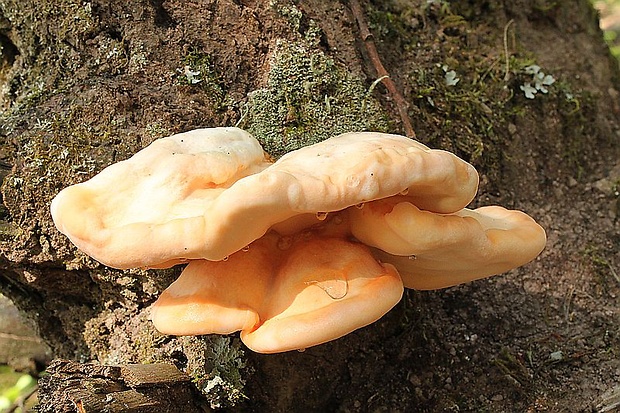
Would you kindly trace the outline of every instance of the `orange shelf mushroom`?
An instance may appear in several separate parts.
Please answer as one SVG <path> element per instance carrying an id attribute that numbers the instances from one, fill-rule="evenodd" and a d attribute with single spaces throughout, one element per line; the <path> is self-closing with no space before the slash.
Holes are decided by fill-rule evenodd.
<path id="1" fill-rule="evenodd" d="M 52 217 L 59 231 L 65 234 L 81 250 L 107 266 L 116 268 L 153 267 L 165 268 L 184 262 L 186 258 L 203 258 L 197 251 L 218 243 L 230 222 L 224 216 L 229 212 L 213 206 L 223 192 L 242 178 L 262 170 L 271 164 L 257 140 L 243 130 L 236 128 L 198 129 L 157 140 L 128 159 L 109 166 L 88 181 L 63 189 L 53 200 L 51 206 Z M 205 211 L 213 212 L 205 217 Z"/>
<path id="2" fill-rule="evenodd" d="M 123 269 L 137 267 L 163 268 L 192 259 L 220 260 L 265 234 L 272 226 L 300 215 L 340 210 L 353 205 L 409 191 L 411 200 L 421 207 L 438 212 L 453 212 L 467 205 L 476 193 L 478 177 L 474 168 L 447 151 L 433 150 L 402 136 L 373 133 L 348 133 L 290 153 L 271 165 L 257 141 L 246 132 L 236 128 L 215 128 L 197 130 L 160 139 L 129 159 L 110 166 L 88 181 L 66 188 L 57 195 L 51 206 L 52 216 L 59 230 L 68 236 L 80 249 L 106 265 Z M 137 246 L 136 239 L 144 241 Z"/>
<path id="3" fill-rule="evenodd" d="M 160 297 L 152 309 L 151 317 L 156 328 L 164 333 L 179 335 L 195 335 L 211 333 L 226 334 L 241 330 L 241 339 L 252 350 L 263 353 L 279 352 L 304 348 L 330 341 L 377 320 L 393 307 L 402 297 L 403 285 L 398 273 L 391 264 L 381 264 L 375 260 L 368 247 L 336 238 L 324 237 L 309 233 L 284 242 L 276 233 L 270 233 L 251 244 L 247 250 L 232 255 L 225 261 L 194 260 L 189 263 L 181 275 Z"/>
<path id="4" fill-rule="evenodd" d="M 525 264 L 537 256 L 544 248 L 546 241 L 545 232 L 531 217 L 519 211 L 508 210 L 499 206 L 489 206 L 473 210 L 463 209 L 453 214 L 438 214 L 421 210 L 411 203 L 394 197 L 370 203 L 364 210 L 352 211 L 352 234 L 360 241 L 374 248 L 377 259 L 397 266 L 405 287 L 424 290 L 444 288 L 501 273 Z"/>
<path id="5" fill-rule="evenodd" d="M 161 332 L 178 335 L 241 332 L 241 338 L 253 351 L 270 353 L 308 347 L 332 340 L 377 320 L 399 301 L 404 287 L 422 289 L 442 288 L 506 271 L 531 261 L 544 249 L 545 231 L 524 213 L 493 207 L 465 210 L 477 192 L 478 176 L 473 167 L 449 152 L 434 150 L 403 136 L 375 133 L 347 133 L 289 153 L 273 164 L 254 138 L 236 127 L 198 130 L 160 139 L 127 160 L 111 166 L 89 181 L 62 190 L 52 203 L 52 215 L 59 230 L 67 235 L 79 248 L 106 265 L 121 268 L 142 267 L 159 268 L 190 262 L 178 280 L 171 285 L 152 307 L 152 321 Z"/>

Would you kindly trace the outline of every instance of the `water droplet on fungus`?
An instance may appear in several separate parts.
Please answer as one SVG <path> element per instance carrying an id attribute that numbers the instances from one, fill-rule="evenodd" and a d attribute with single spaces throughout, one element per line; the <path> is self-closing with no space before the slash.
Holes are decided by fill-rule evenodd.
<path id="1" fill-rule="evenodd" d="M 248 252 L 250 248 L 250 246 L 248 245 L 242 248 L 243 253 L 244 252 Z"/>
<path id="2" fill-rule="evenodd" d="M 405 196 L 409 193 L 409 188 L 406 188 L 400 192 L 400 195 Z"/>
<path id="3" fill-rule="evenodd" d="M 229 260 L 229 256 L 226 256 L 222 258 L 222 261 L 228 261 Z"/>
<path id="4" fill-rule="evenodd" d="M 310 281 L 305 284 L 311 285 L 315 285 L 322 289 L 329 297 L 335 300 L 342 299 L 347 295 L 348 291 L 348 284 L 347 280 L 343 278 L 344 279 L 335 279 L 319 281 Z"/>
<path id="5" fill-rule="evenodd" d="M 320 221 L 324 221 L 327 217 L 328 216 L 328 212 L 317 212 L 316 214 L 316 218 Z"/>
<path id="6" fill-rule="evenodd" d="M 358 209 L 362 209 L 363 208 L 365 204 L 362 202 L 363 203 L 359 203 L 354 206 Z"/>
<path id="7" fill-rule="evenodd" d="M 417 256 L 415 255 L 411 255 L 407 258 L 410 260 L 416 260 L 417 258 Z"/>

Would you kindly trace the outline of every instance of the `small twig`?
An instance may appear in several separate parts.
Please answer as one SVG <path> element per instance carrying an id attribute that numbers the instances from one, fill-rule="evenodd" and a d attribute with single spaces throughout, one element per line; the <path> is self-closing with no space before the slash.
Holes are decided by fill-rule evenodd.
<path id="1" fill-rule="evenodd" d="M 23 412 L 24 406 L 31 397 L 36 393 L 38 389 L 38 385 L 34 385 L 28 392 L 23 395 L 3 412 L 8 413 L 14 413 L 19 407 Z"/>
<path id="2" fill-rule="evenodd" d="M 376 86 L 384 80 L 387 76 L 385 76 L 377 79 L 373 82 L 366 93 L 366 94 L 362 103 L 362 112 L 364 112 L 365 111 L 367 99 L 371 96 Z"/>
<path id="3" fill-rule="evenodd" d="M 575 291 L 575 287 L 571 287 L 566 295 L 564 303 L 564 313 L 565 319 L 566 321 L 570 321 L 570 315 L 571 303 L 573 299 Z"/>
<path id="4" fill-rule="evenodd" d="M 374 89 L 378 84 L 382 82 L 390 76 L 386 75 L 377 79 L 373 82 L 369 88 L 367 93 L 370 94 L 372 93 Z"/>
<path id="5" fill-rule="evenodd" d="M 606 263 L 612 275 L 617 282 L 620 283 L 620 278 L 618 274 L 615 270 L 611 263 L 607 262 Z"/>
<path id="6" fill-rule="evenodd" d="M 371 33 L 366 22 L 359 0 L 349 0 L 351 10 L 358 24 L 360 32 L 360 36 L 366 47 L 370 59 L 374 67 L 377 72 L 377 76 L 386 87 L 392 98 L 396 106 L 402 121 L 406 136 L 414 139 L 416 135 L 408 115 L 408 103 L 399 91 L 382 63 L 375 44 L 373 35 Z"/>
<path id="7" fill-rule="evenodd" d="M 509 26 L 510 27 L 514 22 L 512 18 L 506 25 L 504 28 L 503 41 L 504 50 L 505 56 L 505 73 L 504 80 L 506 83 L 509 79 L 510 65 L 510 59 L 508 47 L 508 38 L 507 40 Z"/>

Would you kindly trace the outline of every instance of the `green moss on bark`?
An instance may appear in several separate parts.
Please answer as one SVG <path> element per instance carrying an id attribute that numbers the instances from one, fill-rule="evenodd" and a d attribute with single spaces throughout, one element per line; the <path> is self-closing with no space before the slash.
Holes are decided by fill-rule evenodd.
<path id="1" fill-rule="evenodd" d="M 388 131 L 389 127 L 386 114 L 365 84 L 319 50 L 310 47 L 302 42 L 296 43 L 280 40 L 277 44 L 271 58 L 271 65 L 266 86 L 250 93 L 246 114 L 240 124 L 258 138 L 269 153 L 277 157 L 306 145 L 315 143 L 345 132 L 370 130 L 381 131 Z"/>

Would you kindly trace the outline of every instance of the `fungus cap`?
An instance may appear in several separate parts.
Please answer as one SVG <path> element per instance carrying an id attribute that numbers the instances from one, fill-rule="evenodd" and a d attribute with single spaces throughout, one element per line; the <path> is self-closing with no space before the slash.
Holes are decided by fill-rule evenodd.
<path id="1" fill-rule="evenodd" d="M 482 207 L 474 210 L 464 209 L 453 214 L 437 214 L 422 210 L 410 203 L 397 198 L 391 198 L 370 203 L 361 210 L 351 211 L 351 230 L 353 235 L 365 244 L 375 247 L 375 254 L 381 261 L 393 264 L 398 269 L 406 288 L 425 289 L 439 289 L 501 273 L 525 264 L 539 255 L 546 243 L 545 231 L 529 216 L 519 211 L 510 210 L 497 206 Z"/>
<path id="2" fill-rule="evenodd" d="M 259 179 L 263 176 L 273 175 L 273 180 L 287 189 L 286 202 L 291 210 L 301 212 L 334 211 L 365 202 L 384 198 L 406 192 L 410 200 L 421 208 L 436 212 L 449 213 L 462 209 L 474 198 L 478 185 L 478 174 L 472 166 L 449 152 L 431 149 L 416 141 L 399 135 L 371 132 L 356 132 L 342 134 L 319 143 L 288 153 L 261 174 L 249 179 Z"/>
<path id="3" fill-rule="evenodd" d="M 269 353 L 304 348 L 332 340 L 377 320 L 400 300 L 404 287 L 423 289 L 441 288 L 503 272 L 532 260 L 545 246 L 545 231 L 527 215 L 499 207 L 464 209 L 477 191 L 478 176 L 474 168 L 451 153 L 431 149 L 406 137 L 379 133 L 347 133 L 295 151 L 272 163 L 254 138 L 238 128 L 201 129 L 158 140 L 129 159 L 110 166 L 89 181 L 62 190 L 51 205 L 55 225 L 81 249 L 106 265 L 119 268 L 142 267 L 165 267 L 190 261 L 178 280 L 171 284 L 152 307 L 152 320 L 161 333 L 183 335 L 240 332 L 245 345 L 258 352 Z"/>
<path id="4" fill-rule="evenodd" d="M 252 350 L 263 353 L 272 353 L 305 348 L 338 338 L 356 329 L 374 322 L 392 308 L 402 298 L 403 286 L 398 273 L 390 264 L 382 265 L 375 260 L 367 247 L 337 238 L 311 237 L 299 237 L 291 244 L 284 247 L 278 234 L 270 233 L 250 245 L 248 250 L 235 253 L 225 262 L 199 260 L 190 262 L 178 280 L 169 287 L 152 307 L 151 317 L 157 329 L 164 333 L 181 335 L 192 334 L 227 333 L 241 329 L 241 339 Z"/>
<path id="5" fill-rule="evenodd" d="M 268 240 L 261 238 L 251 245 L 249 250 L 234 254 L 224 261 L 191 260 L 178 279 L 173 282 L 160 296 L 151 309 L 151 319 L 158 330 L 165 334 L 181 335 L 226 334 L 245 329 L 251 329 L 259 323 L 258 308 L 268 293 L 275 262 L 277 257 L 271 257 L 272 250 Z"/>
<path id="6" fill-rule="evenodd" d="M 194 130 L 157 140 L 128 159 L 109 166 L 88 181 L 63 189 L 53 200 L 51 206 L 52 217 L 58 229 L 83 251 L 106 265 L 118 268 L 171 266 L 182 261 L 186 252 L 200 248 L 202 243 L 200 235 L 208 225 L 204 213 L 219 195 L 239 179 L 265 169 L 270 163 L 257 140 L 243 130 L 236 128 L 213 128 Z"/>
<path id="7" fill-rule="evenodd" d="M 109 167 L 90 180 L 63 190 L 52 203 L 52 215 L 59 230 L 67 235 L 82 250 L 104 264 L 118 268 L 171 266 L 192 259 L 221 260 L 264 235 L 271 227 L 300 215 L 341 210 L 350 206 L 406 192 L 410 201 L 428 210 L 447 213 L 461 209 L 471 201 L 477 189 L 478 177 L 474 168 L 449 152 L 431 149 L 406 137 L 379 133 L 347 133 L 287 154 L 271 166 L 255 139 L 242 130 L 233 127 L 198 130 L 158 140 L 129 159 Z"/>

